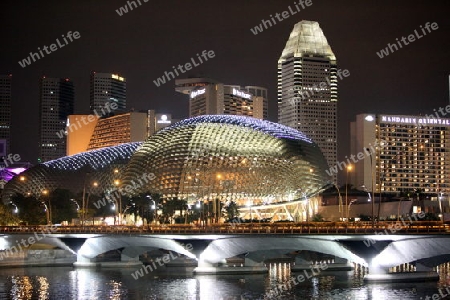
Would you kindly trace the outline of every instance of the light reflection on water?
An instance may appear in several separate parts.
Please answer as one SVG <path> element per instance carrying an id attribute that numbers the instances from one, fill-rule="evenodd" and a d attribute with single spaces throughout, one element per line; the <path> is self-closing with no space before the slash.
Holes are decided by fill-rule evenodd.
<path id="1" fill-rule="evenodd" d="M 50 299 L 78 300 L 91 299 L 167 299 L 174 300 L 197 299 L 201 300 L 266 299 L 270 291 L 283 286 L 281 293 L 276 299 L 315 299 L 320 300 L 335 299 L 344 300 L 371 299 L 375 300 L 384 299 L 418 299 L 438 293 L 438 288 L 450 286 L 450 262 L 437 267 L 441 280 L 437 283 L 364 284 L 362 279 L 367 270 L 358 266 L 353 272 L 331 272 L 323 271 L 320 275 L 306 280 L 296 285 L 288 284 L 292 278 L 311 270 L 291 274 L 290 263 L 273 263 L 267 265 L 269 269 L 269 274 L 241 275 L 224 275 L 218 276 L 210 275 L 192 276 L 190 272 L 180 268 L 170 268 L 171 274 L 164 272 L 152 272 L 136 280 L 130 275 L 135 269 L 120 268 L 114 269 L 76 269 L 63 267 L 53 268 L 22 268 L 0 269 L 0 299 L 28 300 L 35 299 L 43 300 Z"/>

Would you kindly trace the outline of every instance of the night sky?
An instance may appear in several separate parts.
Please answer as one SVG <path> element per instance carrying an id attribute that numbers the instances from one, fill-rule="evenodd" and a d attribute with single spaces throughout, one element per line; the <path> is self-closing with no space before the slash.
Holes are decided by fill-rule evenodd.
<path id="1" fill-rule="evenodd" d="M 277 61 L 295 23 L 304 20 L 318 21 L 337 59 L 339 68 L 349 70 L 351 75 L 339 82 L 339 158 L 349 155 L 348 135 L 349 123 L 357 113 L 427 114 L 449 103 L 450 41 L 449 1 L 326 1 L 312 0 L 312 5 L 256 35 L 249 30 L 260 24 L 261 20 L 294 6 L 294 0 L 267 0 L 191 1 L 151 0 L 120 16 L 115 11 L 126 4 L 125 0 L 61 1 L 3 1 L 0 10 L 1 24 L 0 73 L 13 73 L 12 152 L 20 154 L 24 161 L 36 162 L 38 139 L 38 84 L 40 76 L 67 77 L 74 81 L 76 94 L 75 113 L 88 113 L 89 99 L 89 75 L 91 71 L 104 72 L 117 72 L 127 78 L 127 108 L 152 109 L 173 114 L 176 119 L 188 117 L 188 97 L 174 92 L 174 80 L 157 88 L 153 82 L 166 71 L 171 71 L 173 65 L 184 64 L 203 50 L 214 50 L 215 57 L 179 77 L 196 76 L 211 77 L 227 84 L 252 85 L 263 86 L 269 89 L 269 120 L 277 121 L 277 101 L 276 97 Z M 18 63 L 39 47 L 48 46 L 69 31 L 79 31 L 80 38 L 23 68 Z M 405 37 L 424 26 L 426 22 L 436 22 L 439 28 L 382 59 L 375 54 L 397 38 Z"/>

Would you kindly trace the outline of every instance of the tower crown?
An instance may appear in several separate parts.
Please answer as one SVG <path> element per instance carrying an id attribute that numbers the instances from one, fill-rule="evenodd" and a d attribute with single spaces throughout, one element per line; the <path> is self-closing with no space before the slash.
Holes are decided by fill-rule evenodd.
<path id="1" fill-rule="evenodd" d="M 292 31 L 280 58 L 279 63 L 283 62 L 287 57 L 292 55 L 295 57 L 306 57 L 310 56 L 317 57 L 323 57 L 328 59 L 332 62 L 336 62 L 336 58 L 330 46 L 318 22 L 303 20 L 301 22 L 297 23 Z"/>

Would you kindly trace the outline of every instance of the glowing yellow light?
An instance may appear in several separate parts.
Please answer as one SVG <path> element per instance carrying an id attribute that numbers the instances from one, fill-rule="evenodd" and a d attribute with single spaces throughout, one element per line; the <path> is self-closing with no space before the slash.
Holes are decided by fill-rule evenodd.
<path id="1" fill-rule="evenodd" d="M 124 81 L 124 78 L 119 76 L 120 75 L 114 74 L 113 75 L 112 73 L 111 78 L 121 81 Z"/>

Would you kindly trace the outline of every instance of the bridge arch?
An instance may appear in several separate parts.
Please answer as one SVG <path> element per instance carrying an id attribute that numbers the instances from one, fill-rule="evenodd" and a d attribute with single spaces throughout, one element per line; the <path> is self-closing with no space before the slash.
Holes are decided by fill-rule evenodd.
<path id="1" fill-rule="evenodd" d="M 78 255 L 91 259 L 103 253 L 120 248 L 125 248 L 127 256 L 135 257 L 145 252 L 150 248 L 159 249 L 164 249 L 185 255 L 191 258 L 195 258 L 195 255 L 190 252 L 180 243 L 174 240 L 167 238 L 162 238 L 150 236 L 100 236 L 98 237 L 92 237 L 87 239 L 78 252 Z"/>
<path id="2" fill-rule="evenodd" d="M 450 254 L 450 239 L 445 236 L 418 236 L 395 241 L 391 243 L 372 260 L 371 265 L 383 268 L 388 268 L 400 265 L 406 263 L 410 263 L 418 261 L 427 261 L 431 262 L 436 257 L 446 257 L 446 255 Z M 438 263 L 437 259 L 435 263 Z"/>
<path id="3" fill-rule="evenodd" d="M 221 262 L 226 258 L 232 257 L 249 252 L 250 254 L 261 250 L 278 252 L 274 250 L 309 250 L 324 253 L 347 259 L 349 261 L 367 266 L 366 261 L 346 248 L 338 242 L 330 239 L 315 237 L 249 237 L 243 236 L 241 237 L 235 237 L 216 239 L 209 244 L 200 256 L 200 260 L 213 264 Z M 253 258 L 259 261 L 265 260 L 263 256 L 254 255 Z"/>

